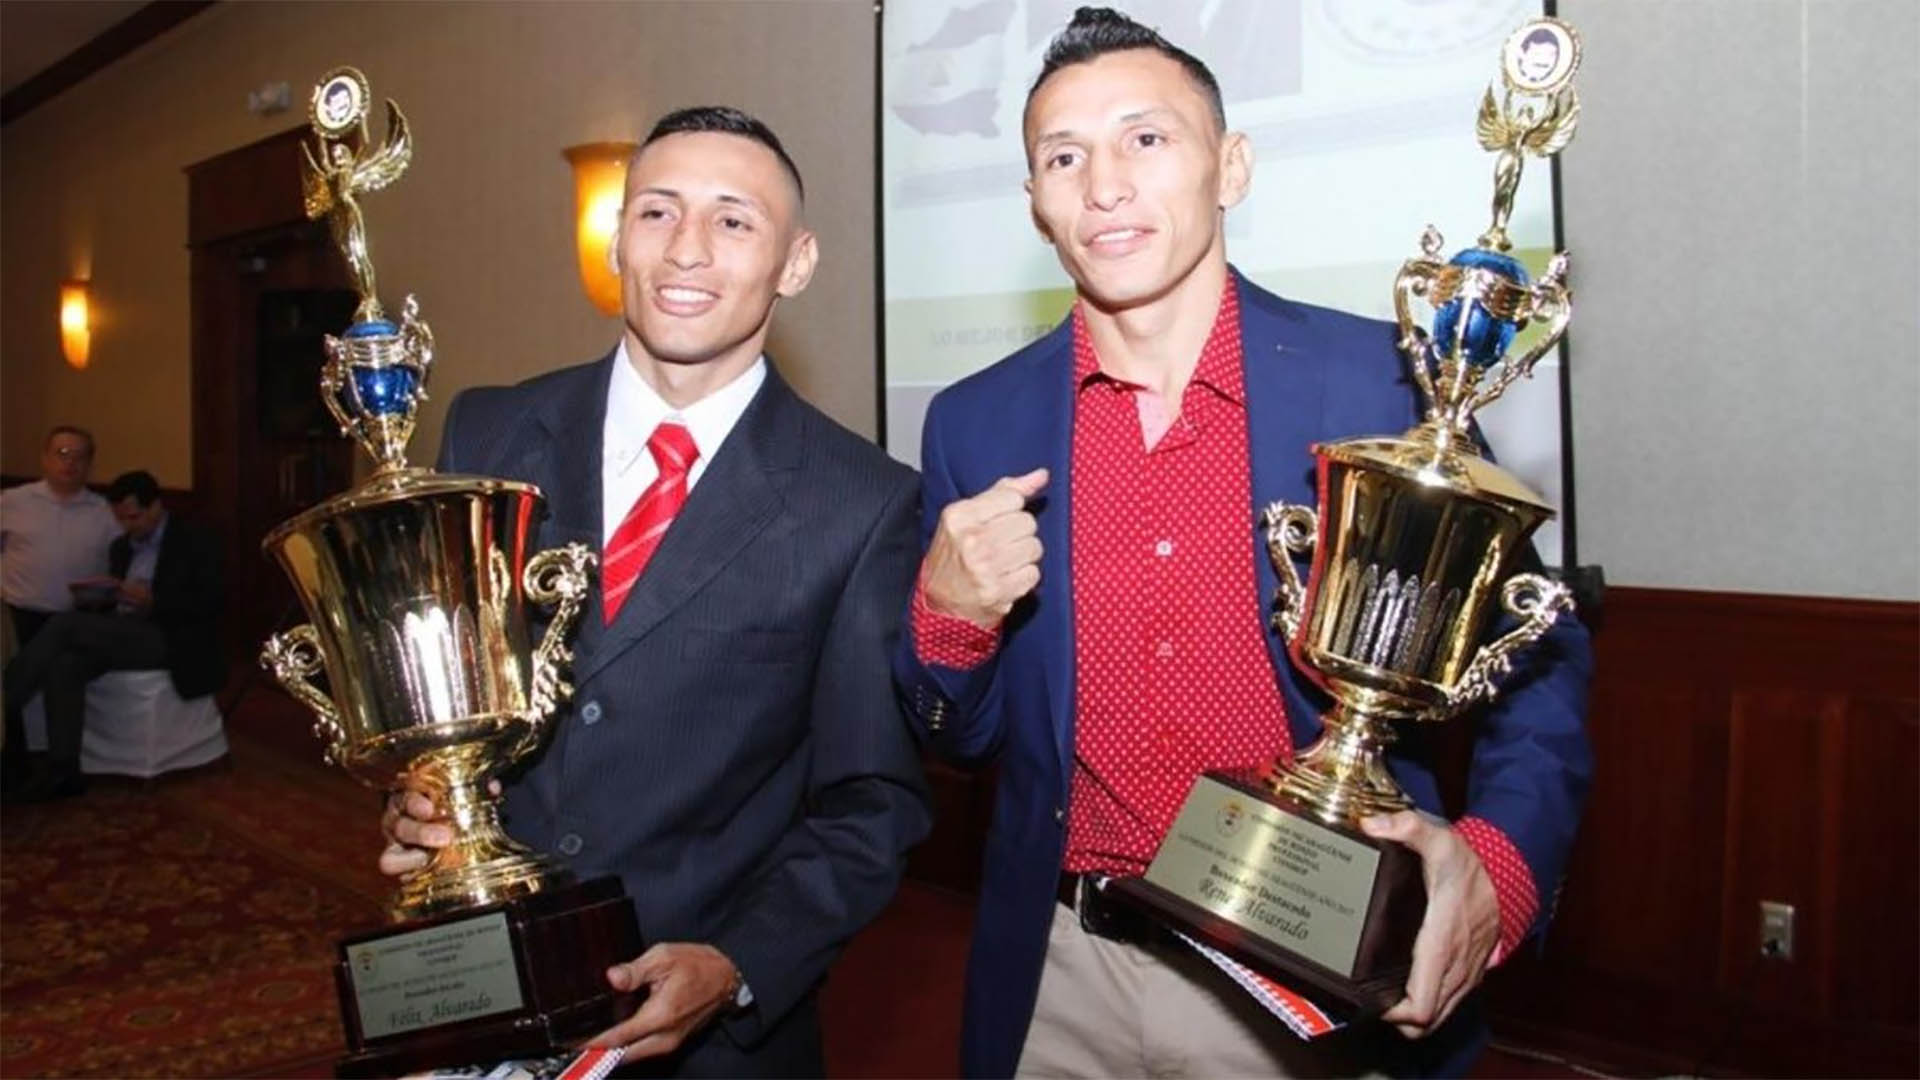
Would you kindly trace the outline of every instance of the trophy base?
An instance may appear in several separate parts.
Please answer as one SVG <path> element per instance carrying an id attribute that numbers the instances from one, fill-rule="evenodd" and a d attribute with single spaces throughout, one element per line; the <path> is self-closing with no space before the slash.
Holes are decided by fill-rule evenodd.
<path id="1" fill-rule="evenodd" d="M 482 907 L 357 934 L 338 943 L 335 974 L 349 1054 L 334 1065 L 340 1077 L 396 1076 L 432 1068 L 551 1056 L 625 1018 L 636 1004 L 633 995 L 615 993 L 605 980 L 606 967 L 640 954 L 642 942 L 634 909 L 617 877 L 603 877 Z"/>
<path id="2" fill-rule="evenodd" d="M 1112 881 L 1105 891 L 1255 970 L 1311 997 L 1349 1019 L 1377 1015 L 1401 999 L 1426 899 L 1419 855 L 1403 845 L 1370 837 L 1355 828 L 1324 824 L 1293 799 L 1273 792 L 1254 772 L 1209 772 L 1198 780 L 1145 876 Z"/>

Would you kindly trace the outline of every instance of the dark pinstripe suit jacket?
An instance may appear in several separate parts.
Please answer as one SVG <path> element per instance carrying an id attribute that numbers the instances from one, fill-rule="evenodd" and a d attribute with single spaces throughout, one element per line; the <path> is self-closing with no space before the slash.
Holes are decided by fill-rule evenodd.
<path id="1" fill-rule="evenodd" d="M 804 402 L 770 368 L 767 379 L 716 454 L 611 626 L 604 628 L 597 590 L 575 636 L 574 696 L 539 755 L 507 788 L 505 823 L 516 839 L 566 858 L 582 876 L 621 875 L 647 941 L 709 941 L 734 960 L 754 994 L 754 1006 L 701 1032 L 666 1068 L 690 1075 L 803 1075 L 822 1071 L 813 994 L 840 945 L 886 905 L 898 883 L 905 851 L 930 828 L 930 811 L 914 743 L 891 687 L 887 657 L 918 565 L 916 476 Z M 579 540 L 599 551 L 602 533 L 601 434 L 613 356 L 509 387 L 468 390 L 454 400 L 442 442 L 441 470 L 501 476 L 539 484 L 548 502 L 536 549 Z"/>

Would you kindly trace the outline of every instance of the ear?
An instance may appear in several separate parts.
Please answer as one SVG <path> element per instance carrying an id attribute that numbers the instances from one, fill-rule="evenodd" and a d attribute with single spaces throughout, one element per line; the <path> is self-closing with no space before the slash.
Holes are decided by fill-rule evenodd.
<path id="1" fill-rule="evenodd" d="M 1241 202 L 1249 189 L 1253 167 L 1253 152 L 1250 142 L 1242 132 L 1230 132 L 1225 135 L 1220 146 L 1218 203 L 1222 210 L 1229 209 Z"/>
<path id="2" fill-rule="evenodd" d="M 790 244 L 786 261 L 777 290 L 778 295 L 784 298 L 792 298 L 802 292 L 810 282 L 818 263 L 818 247 L 815 235 L 809 230 L 801 228 Z"/>

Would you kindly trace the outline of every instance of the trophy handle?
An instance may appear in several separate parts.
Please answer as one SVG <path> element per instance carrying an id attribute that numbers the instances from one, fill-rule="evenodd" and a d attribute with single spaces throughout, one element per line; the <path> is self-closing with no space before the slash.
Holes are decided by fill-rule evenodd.
<path id="1" fill-rule="evenodd" d="M 329 763 L 341 763 L 346 746 L 346 734 L 333 702 L 309 680 L 324 668 L 324 659 L 314 627 L 310 624 L 301 624 L 268 639 L 260 656 L 261 665 L 271 673 L 287 692 L 306 705 L 317 716 L 313 734 L 323 741 L 323 757 Z"/>
<path id="2" fill-rule="evenodd" d="M 1522 620 L 1520 625 L 1495 641 L 1482 646 L 1455 685 L 1449 689 L 1447 703 L 1423 715 L 1422 719 L 1439 719 L 1456 714 L 1478 702 L 1492 699 L 1497 689 L 1497 683 L 1510 672 L 1512 655 L 1533 643 L 1549 629 L 1562 612 L 1573 610 L 1573 592 L 1568 586 L 1536 574 L 1517 574 L 1504 584 L 1501 596 L 1502 605 L 1507 612 Z"/>
<path id="3" fill-rule="evenodd" d="M 1313 550 L 1318 532 L 1318 516 L 1314 509 L 1275 501 L 1264 511 L 1262 518 L 1267 530 L 1268 553 L 1279 580 L 1274 621 L 1289 642 L 1296 636 L 1305 607 L 1305 589 L 1291 556 L 1308 554 Z"/>
<path id="4" fill-rule="evenodd" d="M 354 435 L 354 418 L 344 407 L 340 401 L 340 391 L 346 387 L 349 381 L 346 346 L 344 341 L 332 335 L 325 335 L 324 342 L 327 359 L 320 371 L 320 387 L 322 402 L 338 425 L 342 436 L 350 437 Z"/>
<path id="5" fill-rule="evenodd" d="M 528 708 L 525 715 L 529 728 L 528 743 L 536 741 L 561 702 L 571 695 L 572 687 L 561 674 L 574 657 L 566 642 L 587 597 L 595 556 L 585 544 L 576 542 L 533 555 L 523 571 L 522 583 L 528 600 L 541 605 L 558 605 L 533 656 Z"/>
<path id="6" fill-rule="evenodd" d="M 1445 265 L 1437 256 L 1443 241 L 1439 232 L 1430 224 L 1423 233 L 1421 240 L 1422 256 L 1406 260 L 1394 280 L 1394 309 L 1399 332 L 1398 347 L 1405 356 L 1430 412 L 1438 408 L 1440 401 L 1430 375 L 1431 358 L 1428 335 L 1414 318 L 1413 303 L 1415 297 L 1430 297 L 1433 282 Z"/>
<path id="7" fill-rule="evenodd" d="M 1476 392 L 1464 411 L 1470 414 L 1500 397 L 1511 383 L 1522 376 L 1530 376 L 1538 359 L 1558 344 L 1565 332 L 1572 315 L 1571 296 L 1564 283 L 1568 265 L 1567 253 L 1554 254 L 1546 273 L 1529 290 L 1528 319 L 1545 319 L 1547 329 L 1540 339 L 1520 358 L 1503 360 L 1499 375 L 1490 385 Z"/>

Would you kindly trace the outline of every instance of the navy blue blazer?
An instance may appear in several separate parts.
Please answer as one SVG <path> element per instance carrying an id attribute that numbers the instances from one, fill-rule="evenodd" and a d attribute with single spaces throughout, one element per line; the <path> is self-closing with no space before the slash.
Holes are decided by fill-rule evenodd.
<path id="1" fill-rule="evenodd" d="M 1040 585 L 1010 615 L 996 656 L 971 673 L 920 664 L 908 636 L 895 648 L 895 677 L 924 737 L 945 755 L 963 762 L 999 761 L 999 776 L 969 970 L 962 1047 L 962 1071 L 973 1076 L 1011 1076 L 1033 1014 L 1064 847 L 1074 743 L 1075 681 L 1068 494 L 1074 397 L 1070 319 L 1035 343 L 938 394 L 929 406 L 923 431 L 922 543 L 926 545 L 945 505 L 989 488 L 999 478 L 1046 466 L 1051 480 L 1035 506 L 1043 554 Z M 1257 516 L 1273 500 L 1315 505 L 1312 442 L 1350 436 L 1399 433 L 1420 419 L 1419 402 L 1387 323 L 1284 300 L 1234 275 L 1240 299 L 1252 488 L 1245 528 L 1247 556 L 1256 566 L 1259 595 L 1244 598 L 1246 618 L 1263 626 L 1296 748 L 1316 738 L 1328 700 L 1292 666 L 1269 618 L 1277 584 Z M 1574 619 L 1564 619 L 1519 661 L 1498 702 L 1479 713 L 1467 809 L 1502 829 L 1525 858 L 1543 895 L 1553 896 L 1579 818 L 1591 766 L 1583 719 L 1591 660 L 1586 630 Z M 1469 1059 L 1481 1035 L 1476 1009 L 1468 1008 L 1426 1041 L 1394 1050 L 1411 1072 L 1452 1071 Z M 1389 762 L 1393 772 L 1420 806 L 1439 811 L 1439 790 L 1418 738 L 1402 738 Z"/>
<path id="2" fill-rule="evenodd" d="M 536 758 L 507 785 L 503 819 L 514 838 L 565 860 L 583 877 L 618 874 L 633 900 L 644 940 L 711 942 L 736 963 L 753 995 L 753 1006 L 699 1032 L 659 1070 L 694 1075 L 820 1075 L 822 1067 L 814 992 L 844 941 L 881 911 L 897 889 L 906 850 L 925 835 L 932 819 L 916 746 L 891 685 L 887 660 L 919 559 L 913 528 L 918 488 L 910 471 L 801 400 L 770 367 L 765 382 L 711 461 L 610 627 L 604 626 L 597 583 L 574 638 L 573 696 Z M 535 482 L 547 496 L 534 550 L 580 541 L 600 551 L 603 509 L 601 470 L 603 420 L 613 356 L 510 387 L 468 390 L 454 399 L 439 461 L 443 470 Z"/>

